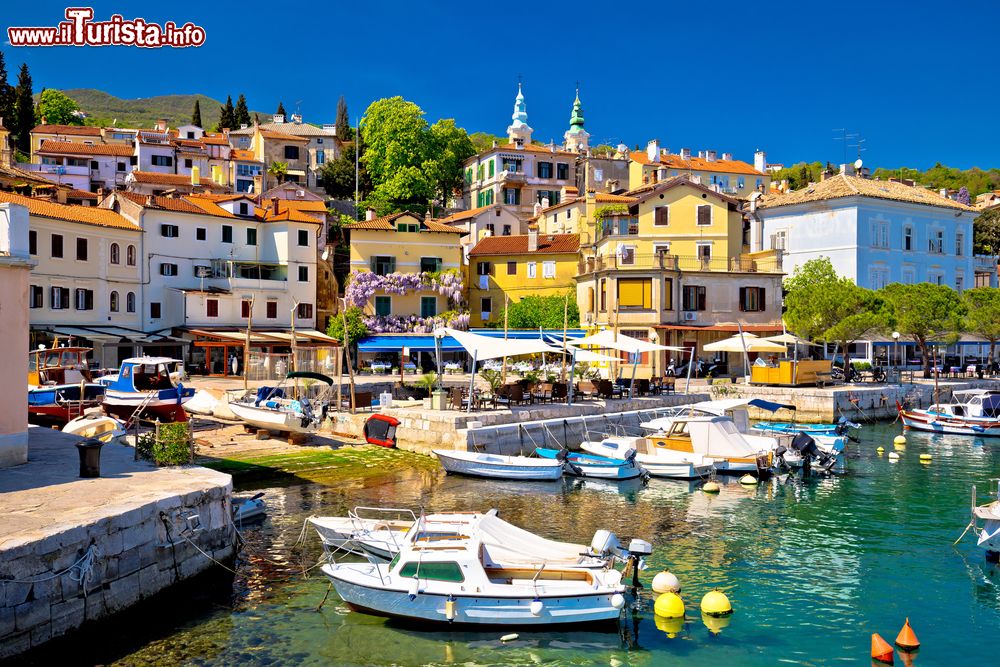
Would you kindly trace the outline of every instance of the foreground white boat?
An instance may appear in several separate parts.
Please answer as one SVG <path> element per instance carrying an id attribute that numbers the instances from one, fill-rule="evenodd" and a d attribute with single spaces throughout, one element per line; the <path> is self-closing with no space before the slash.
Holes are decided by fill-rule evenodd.
<path id="1" fill-rule="evenodd" d="M 124 426 L 120 421 L 99 412 L 91 412 L 70 421 L 63 427 L 62 431 L 84 438 L 92 438 L 97 439 L 106 444 L 112 442 L 119 441 L 126 433 Z"/>
<path id="2" fill-rule="evenodd" d="M 591 569 L 558 567 L 550 564 L 544 552 L 534 557 L 519 565 L 502 560 L 508 547 L 491 543 L 480 521 L 468 522 L 461 534 L 442 533 L 440 524 L 422 516 L 408 532 L 397 556 L 388 564 L 378 562 L 327 564 L 322 569 L 346 604 L 357 611 L 416 622 L 478 626 L 532 627 L 617 621 L 625 604 L 626 589 L 621 582 L 621 573 L 609 567 L 615 558 L 638 558 L 649 553 L 648 544 L 639 541 L 637 552 L 621 550 L 612 534 L 600 530 L 591 546 L 592 555 L 606 558 L 608 567 Z"/>
<path id="3" fill-rule="evenodd" d="M 333 380 L 324 374 L 308 372 L 290 372 L 283 381 L 274 387 L 261 387 L 254 390 L 227 393 L 228 408 L 240 419 L 257 428 L 286 433 L 313 433 L 318 431 L 328 412 Z"/>
<path id="4" fill-rule="evenodd" d="M 1000 479 L 992 479 L 991 484 L 992 501 L 983 505 L 976 505 L 975 489 L 973 489 L 973 511 L 972 524 L 976 526 L 977 542 L 978 546 L 986 550 L 988 558 L 995 562 L 1000 559 Z"/>
<path id="5" fill-rule="evenodd" d="M 598 441 L 583 441 L 580 446 L 583 450 L 595 455 L 615 458 L 623 456 L 631 450 L 636 452 L 636 460 L 650 476 L 685 480 L 708 477 L 714 469 L 713 463 L 698 455 L 673 451 L 669 449 L 653 447 L 647 438 L 630 436 L 610 436 Z"/>
<path id="6" fill-rule="evenodd" d="M 432 450 L 448 473 L 496 479 L 546 481 L 557 480 L 563 475 L 563 465 L 562 461 L 520 456 L 512 456 L 451 450 Z"/>

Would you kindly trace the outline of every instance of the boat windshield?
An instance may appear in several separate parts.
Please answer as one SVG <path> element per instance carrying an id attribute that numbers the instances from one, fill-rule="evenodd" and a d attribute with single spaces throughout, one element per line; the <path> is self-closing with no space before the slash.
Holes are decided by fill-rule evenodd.
<path id="1" fill-rule="evenodd" d="M 671 437 L 690 437 L 687 421 L 677 421 L 672 424 L 671 429 L 667 435 Z"/>
<path id="2" fill-rule="evenodd" d="M 137 391 L 143 391 L 169 389 L 173 387 L 168 368 L 164 364 L 154 365 L 146 364 L 144 365 L 136 365 L 134 371 L 134 385 Z"/>
<path id="3" fill-rule="evenodd" d="M 420 579 L 424 579 L 457 583 L 461 583 L 466 580 L 459 564 L 453 561 L 433 562 L 416 562 L 412 561 L 404 564 L 399 571 L 399 577 L 416 577 Z"/>

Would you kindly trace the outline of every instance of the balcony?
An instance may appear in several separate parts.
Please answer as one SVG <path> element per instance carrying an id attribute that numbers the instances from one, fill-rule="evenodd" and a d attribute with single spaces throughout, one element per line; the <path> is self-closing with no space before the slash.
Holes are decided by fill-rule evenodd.
<path id="1" fill-rule="evenodd" d="M 622 255 L 618 254 L 583 258 L 579 261 L 578 270 L 579 275 L 615 270 L 654 271 L 679 271 L 755 273 L 782 273 L 782 257 L 780 253 L 767 252 L 730 258 L 716 258 L 672 255 L 667 253 Z"/>
<path id="2" fill-rule="evenodd" d="M 973 260 L 973 267 L 975 272 L 980 273 L 995 272 L 997 268 L 997 257 L 990 255 L 974 255 Z"/>

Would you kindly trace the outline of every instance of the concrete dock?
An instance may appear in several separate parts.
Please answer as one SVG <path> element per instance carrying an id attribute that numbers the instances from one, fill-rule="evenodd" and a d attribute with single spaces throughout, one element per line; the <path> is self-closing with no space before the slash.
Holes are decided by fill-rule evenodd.
<path id="1" fill-rule="evenodd" d="M 103 446 L 100 478 L 80 479 L 76 437 L 48 429 L 32 428 L 29 432 L 29 463 L 0 470 L 0 643 L 0 659 L 16 655 L 93 620 L 116 613 L 174 583 L 204 571 L 213 564 L 209 556 L 222 561 L 233 555 L 235 533 L 230 518 L 231 476 L 197 466 L 161 467 L 133 460 L 133 449 L 117 444 Z"/>

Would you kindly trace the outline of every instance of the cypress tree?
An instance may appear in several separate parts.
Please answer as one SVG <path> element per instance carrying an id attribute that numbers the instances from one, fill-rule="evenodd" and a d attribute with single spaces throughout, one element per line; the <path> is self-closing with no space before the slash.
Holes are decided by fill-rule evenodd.
<path id="1" fill-rule="evenodd" d="M 22 64 L 18 78 L 18 82 L 15 93 L 15 126 L 13 130 L 16 134 L 16 149 L 26 155 L 30 153 L 30 132 L 35 125 L 35 107 L 33 98 L 32 81 L 27 64 Z"/>
<path id="2" fill-rule="evenodd" d="M 241 93 L 238 98 L 237 103 L 235 107 L 233 120 L 234 122 L 233 128 L 237 128 L 245 124 L 249 126 L 251 121 L 249 112 L 244 94 Z"/>
<path id="3" fill-rule="evenodd" d="M 338 101 L 336 119 L 336 133 L 338 138 L 342 141 L 346 141 L 350 139 L 351 130 L 348 117 L 348 112 L 345 98 L 342 94 Z"/>
<path id="4" fill-rule="evenodd" d="M 225 106 L 220 107 L 220 117 L 218 125 L 216 129 L 220 131 L 224 128 L 232 129 L 236 126 L 234 125 L 235 117 L 235 112 L 231 97 L 231 95 L 229 95 Z"/>
<path id="5" fill-rule="evenodd" d="M 276 115 L 286 115 L 286 112 L 282 102 L 280 100 L 275 114 Z"/>
<path id="6" fill-rule="evenodd" d="M 5 63 L 4 54 L 0 50 L 0 118 L 5 126 L 9 129 L 14 127 L 16 120 L 14 116 L 15 102 L 14 88 L 8 84 L 8 76 Z"/>
<path id="7" fill-rule="evenodd" d="M 194 105 L 192 115 L 191 124 L 201 128 L 203 127 L 199 100 L 196 98 Z"/>

